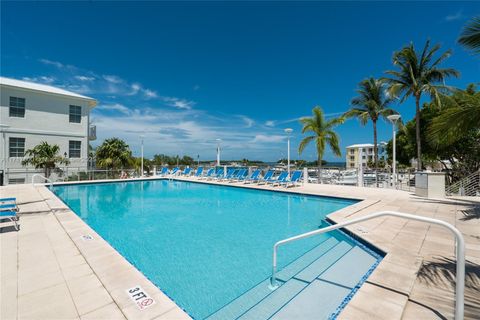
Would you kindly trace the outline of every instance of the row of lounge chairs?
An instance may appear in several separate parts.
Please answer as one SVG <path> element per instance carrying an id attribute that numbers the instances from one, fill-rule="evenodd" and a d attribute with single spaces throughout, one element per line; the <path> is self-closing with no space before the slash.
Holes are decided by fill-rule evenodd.
<path id="1" fill-rule="evenodd" d="M 177 175 L 190 176 L 200 179 L 233 183 L 233 182 L 254 183 L 261 185 L 283 186 L 287 187 L 292 186 L 296 186 L 300 181 L 302 177 L 302 171 L 298 170 L 291 173 L 291 177 L 288 176 L 288 172 L 284 171 L 280 172 L 277 177 L 274 170 L 268 170 L 262 177 L 260 168 L 248 174 L 248 169 L 237 169 L 231 168 L 225 173 L 223 168 L 216 169 L 211 167 L 205 174 L 203 167 L 198 167 L 194 173 L 191 168 L 187 167 L 182 171 L 177 167 L 169 171 L 167 167 L 163 167 L 158 175 L 163 176 L 173 176 Z"/>
<path id="2" fill-rule="evenodd" d="M 17 216 L 18 210 L 19 210 L 16 202 L 16 198 L 0 198 L 0 220 L 7 219 L 8 219 L 13 222 L 17 231 L 19 230 L 17 222 L 18 220 L 18 214 Z"/>

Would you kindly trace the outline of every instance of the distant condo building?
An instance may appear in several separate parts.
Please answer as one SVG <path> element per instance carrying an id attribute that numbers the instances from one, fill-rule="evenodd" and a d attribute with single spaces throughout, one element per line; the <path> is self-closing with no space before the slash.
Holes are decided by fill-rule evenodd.
<path id="1" fill-rule="evenodd" d="M 57 144 L 60 148 L 60 154 L 67 157 L 71 161 L 69 165 L 62 168 L 72 172 L 79 171 L 85 171 L 88 167 L 88 150 L 89 140 L 96 139 L 95 127 L 90 125 L 90 111 L 98 104 L 95 99 L 62 89 L 46 85 L 2 77 L 0 77 L 0 140 L 1 144 L 0 157 L 1 161 L 0 172 L 0 185 L 29 182 L 35 171 L 33 167 L 25 168 L 21 163 L 26 150 L 30 149 L 44 141 L 50 144 Z M 36 171 L 42 174 L 41 170 Z"/>
<path id="2" fill-rule="evenodd" d="M 346 168 L 349 169 L 358 168 L 360 163 L 361 163 L 364 168 L 367 167 L 367 163 L 374 161 L 374 144 L 355 144 L 346 147 Z M 379 142 L 377 146 L 378 150 L 378 160 L 384 160 L 387 158 L 386 151 L 387 142 Z"/>

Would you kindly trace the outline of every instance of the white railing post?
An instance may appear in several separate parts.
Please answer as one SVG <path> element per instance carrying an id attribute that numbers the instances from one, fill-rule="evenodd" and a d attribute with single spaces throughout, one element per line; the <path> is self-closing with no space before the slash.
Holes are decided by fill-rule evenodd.
<path id="1" fill-rule="evenodd" d="M 278 241 L 273 245 L 272 270 L 272 275 L 270 281 L 270 287 L 272 290 L 278 287 L 276 279 L 277 267 L 277 253 L 278 247 L 287 243 L 306 238 L 338 229 L 351 225 L 384 216 L 393 216 L 442 226 L 450 230 L 454 235 L 456 239 L 456 279 L 455 302 L 455 319 L 463 320 L 464 312 L 464 299 L 465 277 L 465 245 L 463 236 L 460 231 L 450 224 L 441 220 L 419 216 L 411 214 L 391 211 L 382 211 L 358 218 L 341 222 L 335 225 L 316 230 Z"/>

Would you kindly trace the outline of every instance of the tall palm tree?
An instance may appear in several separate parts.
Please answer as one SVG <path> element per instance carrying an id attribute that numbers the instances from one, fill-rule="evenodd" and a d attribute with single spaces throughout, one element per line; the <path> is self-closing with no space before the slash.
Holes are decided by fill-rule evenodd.
<path id="1" fill-rule="evenodd" d="M 416 118 L 415 116 L 416 128 L 417 160 L 417 169 L 422 170 L 421 152 L 420 119 L 420 101 L 423 93 L 428 94 L 434 100 L 440 104 L 440 93 L 450 90 L 444 83 L 448 77 L 459 77 L 459 72 L 452 68 L 439 68 L 440 64 L 450 56 L 452 51 L 448 50 L 433 61 L 434 56 L 440 48 L 438 44 L 430 48 L 430 42 L 428 39 L 421 53 L 416 51 L 413 43 L 394 53 L 393 58 L 393 64 L 398 67 L 398 70 L 385 71 L 390 77 L 383 78 L 389 85 L 389 94 L 394 97 L 402 96 L 399 102 L 404 102 L 407 98 L 411 96 L 415 98 L 416 108 Z"/>
<path id="2" fill-rule="evenodd" d="M 131 162 L 132 154 L 129 147 L 123 140 L 116 138 L 111 138 L 105 140 L 96 150 L 96 162 L 99 167 L 110 169 L 122 168 L 128 166 Z"/>
<path id="3" fill-rule="evenodd" d="M 300 122 L 303 126 L 302 133 L 310 133 L 312 134 L 302 139 L 299 146 L 299 154 L 301 154 L 309 143 L 313 141 L 315 144 L 318 162 L 318 180 L 321 184 L 321 170 L 323 157 L 327 144 L 336 156 L 341 156 L 341 153 L 339 145 L 339 138 L 337 134 L 333 129 L 338 125 L 343 123 L 344 119 L 343 117 L 331 119 L 327 121 L 324 116 L 323 110 L 318 105 L 312 110 L 313 116 L 311 117 L 300 118 Z"/>
<path id="4" fill-rule="evenodd" d="M 42 142 L 31 149 L 25 151 L 26 159 L 22 160 L 22 166 L 33 165 L 37 169 L 44 169 L 44 176 L 48 178 L 50 176 L 51 170 L 56 168 L 58 163 L 59 164 L 69 165 L 69 160 L 58 153 L 60 149 L 58 145 L 51 145 L 46 142 Z"/>
<path id="5" fill-rule="evenodd" d="M 480 55 L 480 15 L 472 19 L 464 28 L 458 40 L 458 42 L 475 53 Z"/>
<path id="6" fill-rule="evenodd" d="M 386 85 L 384 80 L 371 78 L 361 81 L 357 90 L 358 96 L 352 99 L 351 103 L 352 108 L 344 114 L 344 118 L 352 118 L 354 117 L 359 119 L 362 125 L 366 125 L 368 121 L 372 121 L 373 127 L 374 153 L 374 165 L 376 172 L 378 169 L 378 158 L 377 135 L 377 121 L 382 118 L 385 119 L 389 115 L 396 113 L 397 112 L 390 108 L 389 107 L 393 99 L 385 94 Z M 377 180 L 377 174 L 376 176 L 376 182 Z"/>

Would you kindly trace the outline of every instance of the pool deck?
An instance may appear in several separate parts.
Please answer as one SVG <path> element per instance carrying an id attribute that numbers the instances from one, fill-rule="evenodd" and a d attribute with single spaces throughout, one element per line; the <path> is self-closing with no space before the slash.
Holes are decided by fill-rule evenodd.
<path id="1" fill-rule="evenodd" d="M 16 232 L 9 221 L 2 221 L 0 225 L 0 319 L 189 319 L 188 315 L 128 262 L 78 217 L 44 186 L 12 185 L 0 188 L 0 197 L 12 196 L 17 197 L 20 209 L 20 231 Z M 351 232 L 387 253 L 383 260 L 340 314 L 339 319 L 453 319 L 455 266 L 454 239 L 450 232 L 440 227 L 393 217 L 385 217 L 367 221 L 349 228 Z M 384 210 L 392 210 L 440 219 L 457 227 L 465 237 L 466 247 L 467 270 L 465 298 L 465 319 L 479 319 L 480 309 L 480 201 L 479 197 L 452 198 L 436 200 L 421 198 L 407 192 L 395 190 L 307 184 L 303 186 L 288 189 L 289 192 L 361 199 L 359 203 L 330 214 L 329 218 L 336 222 Z M 142 310 L 128 297 L 127 290 L 140 285 L 146 293 L 155 300 L 154 304 Z M 231 185 L 269 189 L 273 187 L 225 183 Z M 90 235 L 92 239 L 83 239 L 83 235 Z M 286 190 L 276 186 L 274 190 Z"/>

